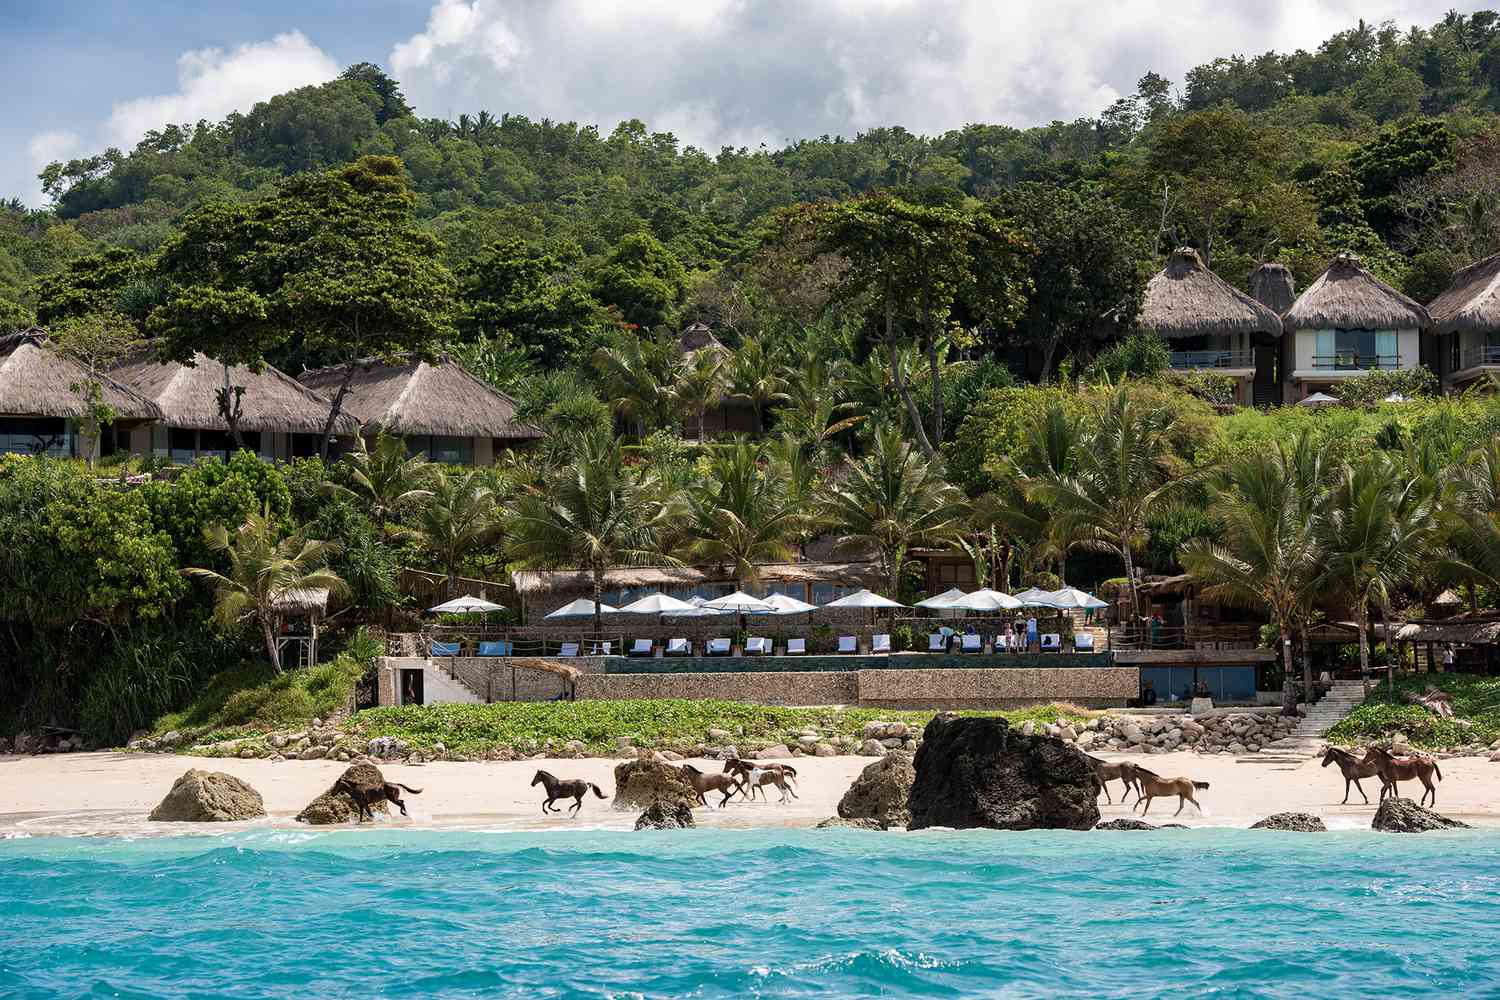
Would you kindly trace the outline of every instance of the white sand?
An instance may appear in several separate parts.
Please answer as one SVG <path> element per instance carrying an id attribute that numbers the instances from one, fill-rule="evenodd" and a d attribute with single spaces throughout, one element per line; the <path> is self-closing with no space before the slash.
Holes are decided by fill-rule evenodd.
<path id="1" fill-rule="evenodd" d="M 0 756 L 0 836 L 227 832 L 231 829 L 297 826 L 292 817 L 332 783 L 347 765 L 335 762 L 208 759 L 152 754 L 87 753 L 30 757 Z M 407 798 L 411 819 L 396 818 L 380 822 L 422 828 L 522 830 L 598 827 L 629 829 L 636 817 L 590 795 L 578 819 L 541 815 L 542 791 L 527 785 L 539 766 L 560 777 L 592 780 L 612 797 L 615 760 L 587 759 L 521 762 L 400 764 L 381 765 L 386 777 L 424 790 Z M 1164 776 L 1184 776 L 1211 783 L 1198 797 L 1206 810 L 1200 816 L 1190 804 L 1174 820 L 1194 826 L 1246 826 L 1276 811 L 1302 811 L 1321 816 L 1330 828 L 1368 828 L 1378 794 L 1378 779 L 1363 781 L 1372 804 L 1366 807 L 1355 791 L 1352 805 L 1340 806 L 1344 782 L 1336 767 L 1322 769 L 1316 759 L 1299 765 L 1250 763 L 1255 759 L 1175 753 L 1133 757 Z M 870 757 L 797 758 L 799 798 L 783 806 L 773 787 L 766 802 L 747 803 L 737 797 L 727 809 L 698 808 L 699 825 L 730 827 L 809 826 L 835 813 L 839 799 Z M 153 824 L 144 819 L 182 772 L 192 767 L 229 772 L 247 781 L 263 795 L 270 818 L 253 824 Z M 1438 811 L 1477 825 L 1500 825 L 1500 766 L 1477 757 L 1441 761 L 1445 780 L 1438 785 Z M 1158 798 L 1146 819 L 1170 823 L 1178 802 Z M 1130 807 L 1106 805 L 1100 796 L 1103 819 L 1132 816 Z M 1419 782 L 1403 783 L 1402 794 L 1415 799 L 1422 793 Z M 703 770 L 721 770 L 721 761 L 699 761 Z M 1119 802 L 1120 783 L 1111 782 L 1110 794 Z"/>

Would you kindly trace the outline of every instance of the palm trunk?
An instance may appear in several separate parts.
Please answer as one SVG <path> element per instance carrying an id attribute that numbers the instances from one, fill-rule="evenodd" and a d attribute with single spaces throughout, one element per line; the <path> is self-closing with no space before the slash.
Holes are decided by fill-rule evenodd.
<path id="1" fill-rule="evenodd" d="M 697 440 L 700 445 L 704 443 L 706 436 L 706 407 L 699 407 L 697 414 Z"/>
<path id="2" fill-rule="evenodd" d="M 1132 553 L 1128 544 L 1121 546 L 1131 601 L 1132 616 L 1137 624 L 1141 619 L 1139 597 L 1135 578 Z"/>
<path id="3" fill-rule="evenodd" d="M 1311 665 L 1308 632 L 1305 622 L 1300 631 L 1300 643 L 1302 658 L 1302 666 L 1304 689 L 1304 697 L 1310 707 L 1313 699 L 1313 677 Z"/>
<path id="4" fill-rule="evenodd" d="M 594 628 L 596 639 L 602 632 L 602 614 L 601 607 L 603 576 L 603 569 L 596 566 L 593 573 Z"/>
<path id="5" fill-rule="evenodd" d="M 262 616 L 261 621 L 264 639 L 266 646 L 268 657 L 276 674 L 282 673 L 282 666 L 279 653 L 270 619 Z"/>
<path id="6" fill-rule="evenodd" d="M 1369 617 L 1367 603 L 1360 598 L 1357 609 L 1357 621 L 1359 629 L 1359 645 L 1362 681 L 1364 696 L 1368 698 L 1370 691 L 1369 673 L 1370 669 L 1370 650 L 1368 634 Z"/>
<path id="7" fill-rule="evenodd" d="M 1297 702 L 1293 682 L 1293 666 L 1290 632 L 1285 622 L 1278 622 L 1281 640 L 1284 667 L 1283 674 L 1282 705 L 1281 714 L 1285 716 L 1297 716 Z"/>

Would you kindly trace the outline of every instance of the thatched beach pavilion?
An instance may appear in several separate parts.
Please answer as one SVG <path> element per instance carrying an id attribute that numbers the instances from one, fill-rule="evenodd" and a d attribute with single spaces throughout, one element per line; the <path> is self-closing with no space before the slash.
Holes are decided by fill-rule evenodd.
<path id="1" fill-rule="evenodd" d="M 1283 379 L 1286 402 L 1294 402 L 1321 390 L 1337 397 L 1339 381 L 1373 370 L 1401 370 L 1414 368 L 1428 359 L 1423 357 L 1423 334 L 1431 328 L 1430 316 L 1424 307 L 1368 272 L 1356 256 L 1346 254 L 1336 257 L 1329 267 L 1303 292 L 1284 315 Z"/>
<path id="2" fill-rule="evenodd" d="M 199 353 L 191 366 L 175 362 L 161 363 L 150 355 L 138 357 L 112 371 L 113 376 L 150 399 L 159 409 L 162 419 L 155 426 L 134 428 L 130 436 L 130 452 L 170 457 L 175 462 L 189 462 L 206 455 L 225 457 L 235 448 L 227 423 L 219 410 L 218 395 L 225 381 L 224 365 Z M 246 447 L 268 458 L 280 460 L 318 454 L 320 438 L 330 410 L 330 401 L 268 364 L 257 373 L 242 365 L 229 367 L 229 384 L 245 388 L 239 399 L 241 414 L 238 424 Z M 359 432 L 358 421 L 344 413 L 335 424 L 335 436 L 350 438 Z"/>
<path id="3" fill-rule="evenodd" d="M 1461 388 L 1492 373 L 1500 375 L 1500 254 L 1495 254 L 1460 270 L 1449 287 L 1427 307 L 1432 320 L 1434 335 L 1440 338 L 1441 365 L 1445 387 Z"/>
<path id="4" fill-rule="evenodd" d="M 470 374 L 457 362 L 445 356 L 431 362 L 414 357 L 390 365 L 374 358 L 356 362 L 351 376 L 347 365 L 308 371 L 298 378 L 303 385 L 331 399 L 349 376 L 349 384 L 341 409 L 358 420 L 367 436 L 382 431 L 406 438 L 411 452 L 425 454 L 430 460 L 459 465 L 491 465 L 498 451 L 528 444 L 543 436 L 540 430 L 516 420 L 517 401 Z"/>
<path id="5" fill-rule="evenodd" d="M 38 328 L 0 336 L 0 453 L 41 454 L 61 457 L 85 455 L 90 450 L 77 432 L 77 421 L 85 415 L 86 407 L 83 396 L 72 388 L 89 380 L 86 369 L 47 345 L 47 334 Z M 113 453 L 119 441 L 161 417 L 159 407 L 134 389 L 110 377 L 100 377 L 101 401 L 115 412 L 115 421 L 101 443 L 100 453 Z"/>
<path id="6" fill-rule="evenodd" d="M 1276 312 L 1228 284 L 1205 266 L 1194 248 L 1180 248 L 1172 253 L 1163 269 L 1149 281 L 1137 325 L 1171 342 L 1172 368 L 1182 370 L 1210 370 L 1237 379 L 1236 401 L 1244 406 L 1255 402 L 1258 348 L 1268 362 L 1274 357 L 1268 349 L 1281 336 L 1281 320 Z M 1274 376 L 1269 370 L 1263 379 L 1269 386 Z"/>

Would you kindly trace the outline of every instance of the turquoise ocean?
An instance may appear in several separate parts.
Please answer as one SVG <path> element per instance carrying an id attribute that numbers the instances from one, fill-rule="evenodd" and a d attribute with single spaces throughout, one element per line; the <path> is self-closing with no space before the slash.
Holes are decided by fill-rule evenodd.
<path id="1" fill-rule="evenodd" d="M 520 833 L 387 830 L 320 833 L 267 829 L 215 837 L 29 838 L 0 842 L 0 997 L 1051 997 L 1500 997 L 1500 831 L 1405 836 L 1350 832 L 1304 835 L 1225 829 L 1140 833 L 879 833 L 805 830 Z"/>

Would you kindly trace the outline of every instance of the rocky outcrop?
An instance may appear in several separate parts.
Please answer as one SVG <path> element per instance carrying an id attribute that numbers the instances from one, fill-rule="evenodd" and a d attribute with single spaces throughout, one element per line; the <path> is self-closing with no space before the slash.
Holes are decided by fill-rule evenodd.
<path id="1" fill-rule="evenodd" d="M 1003 718 L 963 718 L 943 712 L 928 723 L 914 760 L 915 776 L 909 797 L 910 829 L 937 827 L 1023 830 L 1045 828 L 1090 830 L 1101 820 L 1095 798 L 1100 789 L 1090 760 L 1075 747 L 1053 737 L 1027 736 L 1011 731 Z"/>
<path id="2" fill-rule="evenodd" d="M 1256 753 L 1275 741 L 1290 736 L 1299 719 L 1270 712 L 1215 711 L 1198 715 L 1187 714 L 1146 717 L 1127 717 L 1105 716 L 1088 721 L 1083 732 L 1077 734 L 1078 744 L 1086 749 L 1137 752 L 1162 752 L 1191 749 L 1203 753 Z M 1049 727 L 1050 734 L 1066 736 L 1059 727 Z"/>
<path id="3" fill-rule="evenodd" d="M 645 809 L 658 801 L 675 802 L 680 801 L 690 806 L 697 801 L 696 794 L 680 770 L 669 763 L 646 756 L 621 763 L 614 768 L 615 792 L 612 807 L 621 810 Z"/>
<path id="4" fill-rule="evenodd" d="M 164 799 L 149 815 L 149 820 L 165 822 L 223 822 L 249 820 L 266 815 L 262 797 L 253 787 L 237 777 L 224 773 L 190 769 L 177 779 Z"/>
<path id="5" fill-rule="evenodd" d="M 658 800 L 651 803 L 636 820 L 634 829 L 638 831 L 646 829 L 681 829 L 695 827 L 695 821 L 691 807 L 684 801 L 666 801 Z"/>
<path id="6" fill-rule="evenodd" d="M 1456 828 L 1469 828 L 1468 824 L 1443 816 L 1408 799 L 1391 797 L 1382 801 L 1373 818 L 1372 829 L 1377 831 L 1399 833 L 1417 833 Z"/>
<path id="7" fill-rule="evenodd" d="M 1105 831 L 1141 831 L 1158 829 L 1157 825 L 1142 820 L 1122 818 L 1098 823 L 1094 829 Z"/>
<path id="8" fill-rule="evenodd" d="M 915 769 L 911 757 L 903 752 L 894 751 L 866 766 L 840 800 L 837 809 L 839 817 L 847 819 L 873 820 L 880 829 L 907 826 L 911 817 L 908 807 L 908 799 L 915 777 Z"/>
<path id="9" fill-rule="evenodd" d="M 1295 832 L 1326 832 L 1327 828 L 1321 818 L 1311 814 L 1298 812 L 1283 812 L 1269 816 L 1254 824 L 1249 828 Z"/>
<path id="10" fill-rule="evenodd" d="M 356 787 L 378 787 L 386 783 L 383 774 L 373 763 L 358 763 L 345 770 L 338 782 L 311 802 L 296 818 L 300 822 L 316 825 L 334 825 L 357 821 L 359 810 L 353 798 L 338 785 L 346 781 Z M 384 814 L 388 812 L 387 803 L 383 798 L 371 805 L 372 812 Z"/>
<path id="11" fill-rule="evenodd" d="M 816 825 L 815 829 L 827 829 L 840 828 L 874 830 L 884 830 L 889 828 L 872 818 L 846 818 L 838 816 L 834 816 L 820 822 Z"/>

